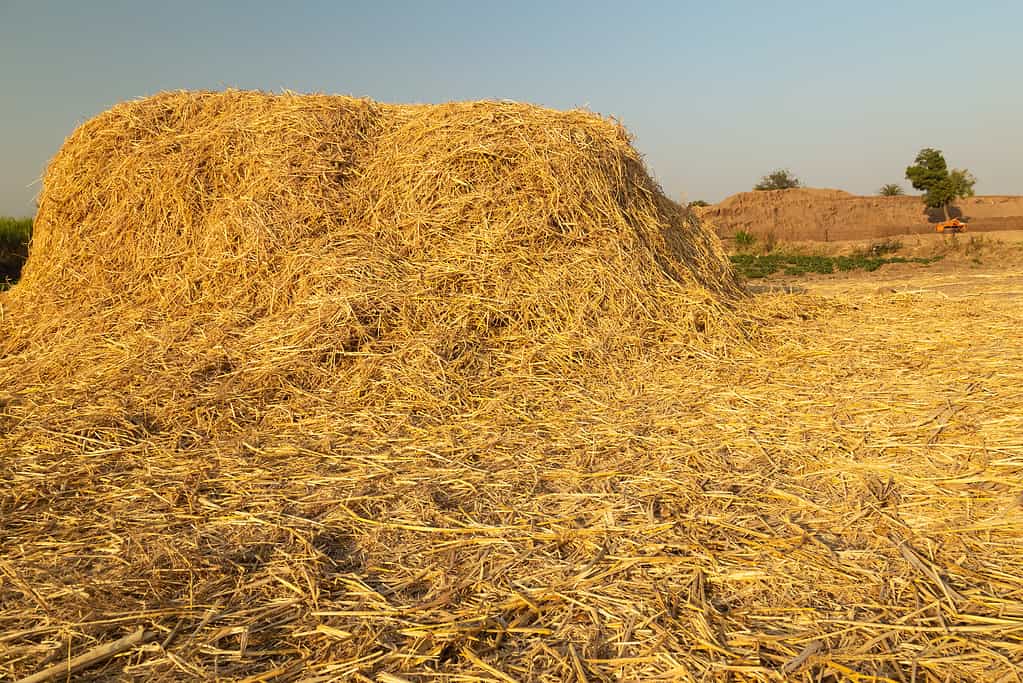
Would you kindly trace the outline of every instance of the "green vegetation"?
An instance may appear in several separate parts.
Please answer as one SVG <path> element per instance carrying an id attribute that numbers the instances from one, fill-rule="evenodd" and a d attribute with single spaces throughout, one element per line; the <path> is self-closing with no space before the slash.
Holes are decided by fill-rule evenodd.
<path id="1" fill-rule="evenodd" d="M 914 165 L 907 167 L 906 176 L 911 182 L 914 188 L 924 192 L 923 199 L 927 207 L 934 209 L 943 209 L 947 221 L 949 217 L 949 207 L 959 198 L 973 196 L 976 179 L 967 169 L 954 169 L 950 171 L 941 151 L 933 148 L 924 148 L 917 155 Z"/>
<path id="2" fill-rule="evenodd" d="M 871 251 L 859 252 L 846 256 L 829 256 L 807 255 L 783 252 L 775 252 L 762 255 L 750 254 L 736 254 L 731 256 L 731 260 L 736 269 L 747 278 L 764 278 L 781 270 L 787 275 L 799 276 L 809 273 L 830 274 L 855 270 L 875 271 L 883 265 L 894 263 L 910 263 L 929 264 L 941 259 L 941 256 L 926 258 L 910 258 L 872 255 Z"/>
<path id="3" fill-rule="evenodd" d="M 688 205 L 690 207 L 704 207 L 709 206 L 709 203 L 703 200 L 695 200 L 689 202 Z"/>
<path id="4" fill-rule="evenodd" d="M 759 191 L 792 189 L 802 187 L 801 181 L 792 174 L 790 170 L 786 169 L 778 169 L 767 175 L 763 176 L 753 189 Z"/>
<path id="5" fill-rule="evenodd" d="M 878 194 L 881 196 L 901 196 L 905 194 L 904 189 L 899 184 L 893 183 L 889 183 L 884 185 L 879 189 Z"/>
<path id="6" fill-rule="evenodd" d="M 0 217 L 0 290 L 5 289 L 15 282 L 20 275 L 22 265 L 27 257 L 28 247 L 32 229 L 32 218 L 22 218 Z"/>
<path id="7" fill-rule="evenodd" d="M 32 225 L 32 218 L 20 218 L 4 217 L 0 216 L 0 250 L 4 250 L 13 249 L 22 245 L 27 245 L 31 235 Z"/>
<path id="8" fill-rule="evenodd" d="M 756 241 L 756 237 L 754 234 L 741 230 L 740 230 L 735 233 L 734 238 L 735 244 L 738 249 L 743 250 L 747 249 L 753 246 Z"/>

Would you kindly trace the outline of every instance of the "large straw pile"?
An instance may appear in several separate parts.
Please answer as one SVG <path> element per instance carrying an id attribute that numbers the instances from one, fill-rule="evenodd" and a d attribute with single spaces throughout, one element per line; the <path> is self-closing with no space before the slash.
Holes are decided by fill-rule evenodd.
<path id="1" fill-rule="evenodd" d="M 117 107 L 80 127 L 47 171 L 31 256 L 22 281 L 0 301 L 0 671 L 16 678 L 143 629 L 117 659 L 99 661 L 83 678 L 299 680 L 525 680 L 752 679 L 875 676 L 890 680 L 989 679 L 1012 675 L 1023 649 L 1017 485 L 1003 482 L 1020 472 L 1018 376 L 997 371 L 1004 360 L 1023 361 L 1003 334 L 997 352 L 962 356 L 958 370 L 984 379 L 949 385 L 947 368 L 907 343 L 929 310 L 901 299 L 877 319 L 855 307 L 760 305 L 760 352 L 749 347 L 738 287 L 714 237 L 658 191 L 620 127 L 582 112 L 561 113 L 505 102 L 397 108 L 343 97 L 171 93 Z M 977 333 L 1000 334 L 1019 321 L 993 304 Z M 867 323 L 873 350 L 847 356 L 845 334 Z M 947 312 L 947 321 L 976 314 L 976 304 Z M 959 495 L 959 485 L 984 486 L 981 497 Z M 945 351 L 962 338 L 949 334 L 933 341 Z"/>
<path id="2" fill-rule="evenodd" d="M 627 347 L 648 336 L 651 319 L 690 329 L 714 324 L 700 305 L 735 293 L 735 284 L 717 242 L 661 194 L 644 170 L 621 127 L 582 112 L 561 113 L 518 104 L 475 103 L 428 107 L 388 107 L 349 98 L 228 94 L 169 94 L 117 107 L 81 127 L 68 141 L 46 175 L 32 260 L 23 278 L 22 297 L 72 310 L 80 318 L 130 317 L 151 325 L 154 316 L 221 325 L 261 326 L 326 354 L 404 348 L 447 357 L 479 344 L 530 349 L 547 360 L 581 362 L 587 353 Z"/>

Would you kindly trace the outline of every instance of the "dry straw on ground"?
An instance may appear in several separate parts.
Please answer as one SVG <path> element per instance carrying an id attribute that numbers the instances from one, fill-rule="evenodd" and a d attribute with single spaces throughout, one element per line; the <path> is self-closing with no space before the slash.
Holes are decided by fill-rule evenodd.
<path id="1" fill-rule="evenodd" d="M 47 170 L 31 258 L 22 282 L 0 299 L 0 673 L 15 679 L 79 657 L 82 680 L 714 680 L 1020 680 L 1023 631 L 1021 512 L 1023 433 L 1018 307 L 1004 298 L 939 299 L 920 293 L 847 301 L 784 297 L 753 301 L 742 294 L 714 237 L 659 191 L 619 126 L 583 112 L 556 112 L 506 102 L 397 107 L 346 98 L 229 92 L 168 94 L 119 106 L 80 127 Z"/>

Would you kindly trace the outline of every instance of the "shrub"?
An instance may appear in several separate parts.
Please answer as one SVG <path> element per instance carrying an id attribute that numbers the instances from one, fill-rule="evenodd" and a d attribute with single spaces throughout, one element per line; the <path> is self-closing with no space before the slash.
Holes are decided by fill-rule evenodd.
<path id="1" fill-rule="evenodd" d="M 801 187 L 802 183 L 789 169 L 778 169 L 767 175 L 763 176 L 753 189 L 759 191 L 792 189 Z"/>
<path id="2" fill-rule="evenodd" d="M 32 229 L 32 218 L 23 218 L 0 217 L 0 290 L 4 290 L 19 279 L 22 266 L 27 256 Z"/>
<path id="3" fill-rule="evenodd" d="M 740 248 L 750 248 L 756 241 L 756 236 L 744 230 L 740 230 L 735 233 L 734 238 L 736 246 Z"/>

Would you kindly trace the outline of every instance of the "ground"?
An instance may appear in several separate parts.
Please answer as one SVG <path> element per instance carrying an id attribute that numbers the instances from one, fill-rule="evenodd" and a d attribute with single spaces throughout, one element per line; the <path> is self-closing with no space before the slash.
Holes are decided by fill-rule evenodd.
<path id="1" fill-rule="evenodd" d="M 440 680 L 1017 681 L 1023 672 L 1023 583 L 1019 578 L 1023 516 L 1023 308 L 1023 239 L 1002 235 L 904 238 L 899 254 L 944 256 L 930 265 L 902 264 L 832 275 L 775 276 L 759 281 L 756 331 L 749 344 L 672 358 L 661 355 L 583 374 L 555 395 L 527 404 L 503 423 L 454 418 L 441 427 L 409 423 L 409 435 L 363 451 L 325 441 L 294 447 L 267 443 L 182 454 L 174 435 L 126 436 L 113 458 L 59 424 L 7 458 L 0 509 L 9 514 L 0 567 L 9 579 L 0 612 L 0 677 L 14 678 L 144 628 L 156 634 L 152 643 L 82 674 L 81 679 Z M 784 246 L 838 253 L 871 247 L 869 243 Z M 353 429 L 375 430 L 376 415 L 352 414 Z"/>

